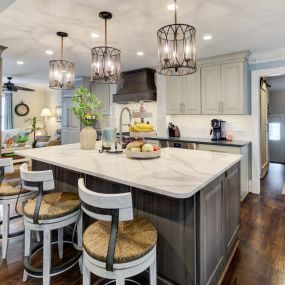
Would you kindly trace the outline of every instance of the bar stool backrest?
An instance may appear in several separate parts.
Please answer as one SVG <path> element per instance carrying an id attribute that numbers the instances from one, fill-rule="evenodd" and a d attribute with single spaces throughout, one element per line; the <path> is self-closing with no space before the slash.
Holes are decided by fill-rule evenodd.
<path id="1" fill-rule="evenodd" d="M 1 187 L 4 177 L 4 175 L 8 173 L 13 173 L 14 171 L 13 162 L 12 158 L 2 158 L 4 159 L 0 159 L 0 185 Z"/>
<path id="2" fill-rule="evenodd" d="M 81 207 L 84 212 L 89 216 L 98 220 L 103 221 L 110 221 L 111 225 L 109 241 L 106 260 L 106 271 L 114 271 L 114 258 L 116 243 L 119 226 L 119 221 L 126 221 L 133 220 L 133 213 L 132 196 L 130 192 L 126 193 L 118 194 L 104 194 L 91 191 L 84 186 L 84 181 L 81 177 L 78 181 L 79 194 L 81 201 Z"/>
<path id="3" fill-rule="evenodd" d="M 114 210 L 119 212 L 119 221 L 124 221 L 133 220 L 133 213 L 132 196 L 130 192 L 126 193 L 116 194 L 103 194 L 90 190 L 85 187 L 83 178 L 80 178 L 78 181 L 79 194 L 81 201 L 82 210 L 89 216 L 98 220 L 105 221 L 111 221 Z"/>
<path id="4" fill-rule="evenodd" d="M 29 171 L 26 163 L 25 163 L 21 165 L 20 170 L 20 175 L 22 182 L 24 188 L 31 191 L 39 191 L 39 187 L 35 184 L 42 182 L 43 187 L 42 191 L 47 191 L 54 190 L 55 187 L 53 174 L 52 170 L 38 171 Z"/>
<path id="5" fill-rule="evenodd" d="M 5 173 L 13 173 L 14 171 L 13 162 L 12 158 L 1 158 L 0 161 L 0 165 L 1 169 L 3 166 L 4 168 Z"/>

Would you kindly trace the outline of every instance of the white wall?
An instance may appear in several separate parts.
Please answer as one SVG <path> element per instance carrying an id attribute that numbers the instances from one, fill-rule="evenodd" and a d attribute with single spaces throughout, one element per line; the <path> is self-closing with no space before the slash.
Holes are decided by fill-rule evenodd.
<path id="1" fill-rule="evenodd" d="M 47 128 L 48 134 L 53 135 L 56 129 L 61 127 L 61 123 L 56 122 L 55 113 L 55 107 L 61 105 L 61 91 L 52 90 L 48 88 L 47 84 L 28 84 L 30 85 L 21 84 L 21 86 L 35 89 L 37 91 L 33 92 L 18 91 L 13 94 L 13 109 L 21 100 L 28 105 L 30 109 L 30 111 L 28 115 L 24 117 L 18 116 L 14 111 L 14 128 L 19 128 L 23 130 L 29 127 L 29 124 L 24 121 L 28 118 L 35 116 L 41 119 L 40 115 L 41 111 L 44 107 L 50 108 L 53 115 L 53 117 L 48 118 Z"/>
<path id="2" fill-rule="evenodd" d="M 284 115 L 285 113 L 285 90 L 272 90 L 270 93 L 270 98 L 271 114 L 279 114 Z"/>

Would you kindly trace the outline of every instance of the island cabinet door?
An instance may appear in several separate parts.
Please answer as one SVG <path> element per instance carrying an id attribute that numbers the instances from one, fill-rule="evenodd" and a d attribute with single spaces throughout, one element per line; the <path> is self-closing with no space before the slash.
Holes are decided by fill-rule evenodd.
<path id="1" fill-rule="evenodd" d="M 197 216 L 198 222 L 198 256 L 198 284 L 203 285 L 217 284 L 222 274 L 225 264 L 225 249 L 224 207 L 223 177 L 219 177 L 203 189 L 200 191 Z"/>
<path id="2" fill-rule="evenodd" d="M 238 164 L 226 172 L 225 185 L 224 184 L 225 204 L 225 237 L 226 255 L 227 259 L 229 258 L 238 241 L 238 234 L 240 222 L 240 168 Z"/>

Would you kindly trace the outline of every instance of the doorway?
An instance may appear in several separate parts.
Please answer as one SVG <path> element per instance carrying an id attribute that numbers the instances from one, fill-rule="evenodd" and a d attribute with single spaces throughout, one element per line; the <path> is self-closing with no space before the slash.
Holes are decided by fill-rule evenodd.
<path id="1" fill-rule="evenodd" d="M 273 67 L 261 69 L 251 70 L 251 92 L 252 126 L 252 171 L 251 192 L 256 194 L 260 194 L 260 188 L 261 166 L 261 152 L 260 143 L 261 145 L 260 136 L 261 121 L 260 98 L 260 82 L 261 78 L 265 78 L 269 77 L 285 75 L 285 66 L 278 67 Z"/>
<path id="2" fill-rule="evenodd" d="M 268 109 L 269 118 L 268 123 L 269 121 L 269 161 L 275 163 L 280 163 L 285 164 L 285 75 L 281 75 L 283 76 L 268 77 L 271 87 L 270 86 L 269 105 L 269 111 Z"/>

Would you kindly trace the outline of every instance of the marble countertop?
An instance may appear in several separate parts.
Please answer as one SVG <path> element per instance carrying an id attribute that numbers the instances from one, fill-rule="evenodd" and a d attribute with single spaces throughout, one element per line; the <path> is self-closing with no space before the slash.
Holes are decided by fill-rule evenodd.
<path id="1" fill-rule="evenodd" d="M 80 144 L 70 144 L 57 146 L 25 150 L 19 150 L 14 153 L 36 160 L 86 174 L 119 183 L 179 199 L 189 198 L 231 167 L 241 159 L 241 155 L 194 150 L 171 148 L 165 148 L 161 150 L 161 157 L 156 159 L 144 160 L 127 159 L 124 153 L 120 154 L 99 153 L 98 148 L 94 150 L 80 150 Z"/>
<path id="2" fill-rule="evenodd" d="M 251 143 L 250 141 L 240 141 L 236 140 L 230 141 L 223 140 L 217 141 L 213 141 L 210 139 L 205 138 L 185 137 L 161 137 L 157 136 L 159 137 L 145 137 L 145 139 L 150 140 L 170 141 L 173 142 L 189 142 L 201 144 L 215 145 L 222 146 L 241 147 L 242 147 Z"/>

